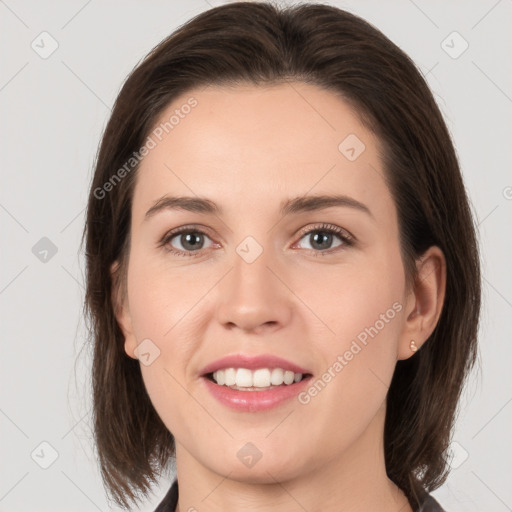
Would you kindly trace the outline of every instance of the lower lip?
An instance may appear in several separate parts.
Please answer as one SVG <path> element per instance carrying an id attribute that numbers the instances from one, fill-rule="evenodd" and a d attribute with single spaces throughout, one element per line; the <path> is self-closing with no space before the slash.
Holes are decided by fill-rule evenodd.
<path id="1" fill-rule="evenodd" d="M 202 378 L 211 394 L 222 404 L 234 410 L 248 412 L 257 412 L 272 409 L 297 396 L 309 383 L 311 376 L 308 376 L 299 382 L 288 385 L 283 385 L 264 391 L 243 391 L 235 390 L 223 385 L 219 385 L 205 377 Z"/>

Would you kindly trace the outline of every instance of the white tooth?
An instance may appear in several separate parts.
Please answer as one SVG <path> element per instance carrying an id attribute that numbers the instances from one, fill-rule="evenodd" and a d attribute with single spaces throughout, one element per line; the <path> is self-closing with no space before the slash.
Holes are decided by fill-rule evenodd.
<path id="1" fill-rule="evenodd" d="M 254 371 L 244 368 L 229 368 L 213 372 L 213 379 L 219 385 L 225 385 L 230 387 L 243 388 L 257 388 L 261 389 L 273 386 L 279 386 L 283 384 L 290 385 L 295 382 L 299 382 L 303 379 L 303 374 L 277 368 L 271 369 L 265 368 L 261 368 Z"/>
<path id="2" fill-rule="evenodd" d="M 234 368 L 229 368 L 224 370 L 224 374 L 225 380 L 224 384 L 227 386 L 231 386 L 235 385 L 236 381 L 236 372 Z"/>
<path id="3" fill-rule="evenodd" d="M 253 386 L 256 387 L 261 387 L 261 388 L 270 386 L 270 370 L 268 369 L 259 369 L 253 372 Z"/>
<path id="4" fill-rule="evenodd" d="M 217 384 L 222 385 L 225 383 L 225 371 L 223 370 L 218 370 L 214 375 L 214 379 L 216 380 Z"/>
<path id="5" fill-rule="evenodd" d="M 274 368 L 272 371 L 271 376 L 271 384 L 274 385 L 282 385 L 284 381 L 284 373 L 282 369 L 278 368 Z"/>
<path id="6" fill-rule="evenodd" d="M 284 376 L 284 383 L 287 385 L 289 385 L 293 383 L 294 381 L 294 372 L 290 371 L 285 371 Z"/>
<path id="7" fill-rule="evenodd" d="M 236 372 L 236 386 L 241 387 L 251 387 L 253 386 L 253 382 L 252 371 L 248 369 L 242 368 L 238 368 Z"/>

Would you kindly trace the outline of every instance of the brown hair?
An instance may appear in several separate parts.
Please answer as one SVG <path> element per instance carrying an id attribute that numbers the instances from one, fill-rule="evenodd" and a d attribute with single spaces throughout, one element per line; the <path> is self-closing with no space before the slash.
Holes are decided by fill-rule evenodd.
<path id="1" fill-rule="evenodd" d="M 377 135 L 383 147 L 383 161 L 388 184 L 397 207 L 403 259 L 408 282 L 415 280 L 415 262 L 432 244 L 440 247 L 446 257 L 447 279 L 444 306 L 436 328 L 421 350 L 408 360 L 398 362 L 388 394 L 385 428 L 385 458 L 388 475 L 406 494 L 415 508 L 418 504 L 418 496 L 441 485 L 447 477 L 446 456 L 463 382 L 476 358 L 481 289 L 479 259 L 474 223 L 453 144 L 439 109 L 425 81 L 410 58 L 378 30 L 361 18 L 329 5 L 305 4 L 281 8 L 270 3 L 236 2 L 213 8 L 194 17 L 155 47 L 127 78 L 117 99 L 99 148 L 88 204 L 85 230 L 87 274 L 85 311 L 89 319 L 94 349 L 92 375 L 95 440 L 104 483 L 116 502 L 124 507 L 146 495 L 174 454 L 174 439 L 157 414 L 144 387 L 138 362 L 124 353 L 124 338 L 114 315 L 112 295 L 123 282 L 128 258 L 132 198 L 137 166 L 115 175 L 143 145 L 163 109 L 179 95 L 195 87 L 213 84 L 275 84 L 288 80 L 304 81 L 334 92 L 354 107 L 362 122 Z M 114 260 L 121 263 L 114 283 L 109 269 Z"/>

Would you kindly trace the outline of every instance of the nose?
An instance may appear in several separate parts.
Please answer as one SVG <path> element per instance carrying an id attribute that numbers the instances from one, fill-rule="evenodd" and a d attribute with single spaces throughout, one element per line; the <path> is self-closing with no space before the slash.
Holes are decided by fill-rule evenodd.
<path id="1" fill-rule="evenodd" d="M 270 250 L 264 249 L 262 253 L 252 262 L 235 252 L 233 260 L 233 268 L 226 277 L 220 282 L 217 316 L 219 322 L 228 329 L 238 328 L 246 332 L 260 333 L 265 332 L 272 332 L 280 329 L 289 322 L 292 314 L 293 300 L 293 295 L 285 284 L 287 279 L 280 267 L 270 253 Z"/>

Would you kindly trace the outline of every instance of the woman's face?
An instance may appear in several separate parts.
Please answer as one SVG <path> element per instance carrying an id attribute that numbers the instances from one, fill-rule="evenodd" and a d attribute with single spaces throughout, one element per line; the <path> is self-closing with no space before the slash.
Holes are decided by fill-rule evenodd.
<path id="1" fill-rule="evenodd" d="M 126 299 L 120 320 L 126 337 L 125 350 L 130 357 L 140 357 L 143 379 L 154 407 L 177 441 L 177 456 L 193 466 L 242 481 L 270 482 L 290 478 L 323 467 L 332 461 L 358 458 L 362 446 L 376 458 L 381 452 L 385 397 L 398 358 L 405 357 L 407 315 L 413 305 L 406 289 L 395 205 L 385 181 L 376 137 L 361 125 L 349 106 L 332 93 L 308 84 L 296 83 L 274 86 L 214 87 L 193 90 L 174 101 L 162 115 L 139 171 L 134 191 Z M 176 207 L 175 197 L 189 198 L 188 206 Z M 225 380 L 234 379 L 238 389 L 228 388 Z M 216 384 L 208 374 L 218 369 Z M 246 386 L 263 386 L 249 392 Z M 184 227 L 183 234 L 171 234 Z"/>

